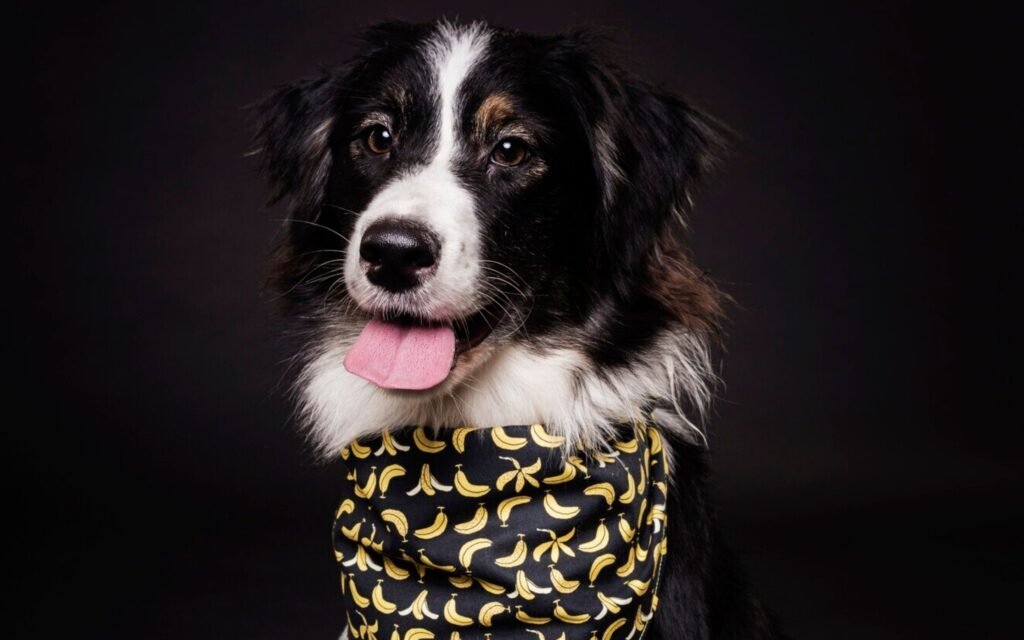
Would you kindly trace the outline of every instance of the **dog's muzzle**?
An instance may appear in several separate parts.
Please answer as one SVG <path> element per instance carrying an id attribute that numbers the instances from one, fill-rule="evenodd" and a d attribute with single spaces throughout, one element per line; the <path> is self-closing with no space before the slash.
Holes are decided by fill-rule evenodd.
<path id="1" fill-rule="evenodd" d="M 444 430 L 436 435 L 422 428 L 409 428 L 366 443 L 353 442 L 341 452 L 347 468 L 344 498 L 336 513 L 333 533 L 350 639 L 379 637 L 400 640 L 492 638 L 566 640 L 596 637 L 624 640 L 640 637 L 656 608 L 661 563 L 667 549 L 665 510 L 668 490 L 662 438 L 655 425 L 622 425 L 620 438 L 605 451 L 566 455 L 562 438 L 549 434 L 542 425 Z"/>

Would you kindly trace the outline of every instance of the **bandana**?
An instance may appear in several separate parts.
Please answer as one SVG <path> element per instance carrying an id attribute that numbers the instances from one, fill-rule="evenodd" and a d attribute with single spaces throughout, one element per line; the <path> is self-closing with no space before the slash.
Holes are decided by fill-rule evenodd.
<path id="1" fill-rule="evenodd" d="M 513 639 L 536 640 L 630 640 L 640 638 L 657 605 L 661 561 L 667 549 L 665 504 L 667 495 L 666 473 L 661 435 L 655 427 L 640 424 L 622 427 L 623 438 L 610 444 L 607 451 L 565 456 L 564 439 L 549 433 L 542 425 L 443 430 L 436 434 L 419 427 L 386 434 L 372 442 L 353 442 L 341 452 L 347 471 L 344 498 L 336 512 L 333 533 L 350 639 L 413 640 Z"/>

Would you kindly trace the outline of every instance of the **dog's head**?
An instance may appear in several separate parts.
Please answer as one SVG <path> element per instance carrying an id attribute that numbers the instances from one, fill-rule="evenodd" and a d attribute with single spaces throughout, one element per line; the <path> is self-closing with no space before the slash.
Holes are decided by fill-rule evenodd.
<path id="1" fill-rule="evenodd" d="M 257 144 L 277 198 L 288 201 L 289 211 L 271 278 L 305 343 L 298 388 L 307 417 L 321 445 L 330 450 L 368 432 L 406 424 L 441 426 L 544 423 L 578 441 L 601 437 L 603 429 L 657 402 L 684 413 L 701 408 L 707 399 L 709 370 L 706 342 L 720 315 L 720 295 L 693 265 L 681 241 L 691 190 L 711 166 L 721 144 L 722 127 L 677 98 L 628 76 L 611 62 L 596 39 L 581 33 L 541 37 L 481 25 L 390 23 L 370 29 L 360 52 L 342 68 L 281 89 L 259 105 Z"/>

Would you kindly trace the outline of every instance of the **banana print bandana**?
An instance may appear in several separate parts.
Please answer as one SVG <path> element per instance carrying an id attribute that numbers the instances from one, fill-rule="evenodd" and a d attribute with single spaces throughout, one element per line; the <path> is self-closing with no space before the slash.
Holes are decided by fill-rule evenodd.
<path id="1" fill-rule="evenodd" d="M 549 434 L 542 425 L 443 430 L 436 434 L 421 428 L 409 428 L 366 443 L 353 442 L 340 453 L 347 469 L 344 499 L 336 512 L 333 533 L 350 640 L 473 640 L 585 640 L 639 640 L 656 607 L 661 561 L 667 549 L 665 504 L 668 493 L 662 439 L 656 427 L 638 424 L 622 427 L 623 438 L 609 446 L 608 451 L 565 456 L 562 438 Z"/>

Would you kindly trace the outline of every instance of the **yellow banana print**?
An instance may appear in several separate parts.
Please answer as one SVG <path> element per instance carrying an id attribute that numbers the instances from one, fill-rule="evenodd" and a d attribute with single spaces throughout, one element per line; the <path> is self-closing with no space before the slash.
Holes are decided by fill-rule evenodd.
<path id="1" fill-rule="evenodd" d="M 408 521 L 404 513 L 395 509 L 386 509 L 380 512 L 380 516 L 383 521 L 393 527 L 398 534 L 402 538 L 402 542 L 407 542 L 406 537 L 408 533 L 409 527 Z"/>
<path id="2" fill-rule="evenodd" d="M 370 624 L 365 615 L 360 611 L 356 611 L 357 615 L 361 618 L 362 622 L 357 631 L 358 637 L 368 640 L 377 640 L 376 633 L 379 627 L 378 621 L 376 619 L 373 624 Z"/>
<path id="3" fill-rule="evenodd" d="M 522 606 L 518 605 L 516 607 L 517 611 L 515 617 L 517 620 L 525 624 L 536 625 L 544 625 L 550 623 L 552 619 L 549 617 L 538 617 L 530 615 L 522 611 Z"/>
<path id="4" fill-rule="evenodd" d="M 429 464 L 424 464 L 421 468 L 419 479 L 419 483 L 412 489 L 405 494 L 411 497 L 422 492 L 429 496 L 435 496 L 438 491 L 446 492 L 450 492 L 453 487 L 442 483 L 437 480 L 431 472 Z"/>
<path id="5" fill-rule="evenodd" d="M 631 574 L 635 570 L 637 555 L 636 557 L 637 546 L 631 546 L 629 550 L 626 563 L 621 566 L 616 570 L 616 574 L 620 577 L 625 577 Z"/>
<path id="6" fill-rule="evenodd" d="M 394 456 L 400 452 L 405 452 L 409 451 L 409 446 L 401 444 L 394 440 L 394 439 L 390 432 L 386 431 L 381 435 L 381 445 L 374 453 L 375 456 L 380 456 L 385 455 Z"/>
<path id="7" fill-rule="evenodd" d="M 336 510 L 333 547 L 339 567 L 350 640 L 377 640 L 381 627 L 390 640 L 472 640 L 477 634 L 461 635 L 473 628 L 504 633 L 526 631 L 540 640 L 565 640 L 571 627 L 588 640 L 639 640 L 658 606 L 656 588 L 667 547 L 665 506 L 668 492 L 663 437 L 655 427 L 623 425 L 621 439 L 605 443 L 606 449 L 567 451 L 570 440 L 540 424 L 482 429 L 471 443 L 469 425 L 447 430 L 411 427 L 350 443 L 343 451 L 346 491 Z"/>
<path id="8" fill-rule="evenodd" d="M 376 468 L 375 466 L 371 468 L 371 474 L 364 486 L 359 488 L 358 484 L 354 489 L 355 496 L 365 499 L 371 498 L 376 487 L 377 479 Z"/>
<path id="9" fill-rule="evenodd" d="M 564 466 L 561 473 L 544 479 L 544 484 L 554 485 L 567 483 L 575 479 L 577 472 L 577 466 L 567 462 Z"/>
<path id="10" fill-rule="evenodd" d="M 512 552 L 506 556 L 496 559 L 494 564 L 504 568 L 514 568 L 524 563 L 527 557 L 527 544 L 524 539 L 524 534 L 519 534 L 519 538 Z"/>
<path id="11" fill-rule="evenodd" d="M 610 539 L 608 528 L 604 523 L 606 521 L 602 518 L 599 522 L 594 538 L 589 542 L 578 545 L 577 549 L 584 552 L 591 553 L 595 553 L 602 550 L 608 546 Z"/>
<path id="12" fill-rule="evenodd" d="M 616 631 L 627 624 L 627 619 L 623 618 L 620 618 L 611 623 L 604 632 L 602 636 L 602 640 L 612 640 L 613 637 Z"/>
<path id="13" fill-rule="evenodd" d="M 591 616 L 589 613 L 571 614 L 562 607 L 559 600 L 555 600 L 554 616 L 561 621 L 572 624 L 583 624 L 590 620 Z"/>
<path id="14" fill-rule="evenodd" d="M 400 477 L 406 475 L 406 470 L 401 464 L 391 464 L 384 468 L 379 477 L 378 484 L 381 498 L 384 498 L 392 480 L 397 477 Z"/>
<path id="15" fill-rule="evenodd" d="M 647 510 L 648 502 L 646 496 L 642 501 L 639 510 L 637 514 L 635 528 L 640 529 L 642 524 L 645 523 L 645 516 L 648 515 Z"/>
<path id="16" fill-rule="evenodd" d="M 407 616 L 411 615 L 414 619 L 422 621 L 426 619 L 437 620 L 439 616 L 429 610 L 427 599 L 429 591 L 424 588 L 407 608 L 398 612 L 400 616 Z"/>
<path id="17" fill-rule="evenodd" d="M 463 464 L 457 464 L 455 478 L 453 483 L 456 490 L 461 496 L 472 498 L 479 498 L 489 493 L 491 489 L 488 485 L 481 485 L 473 483 L 469 480 L 462 468 Z"/>
<path id="18" fill-rule="evenodd" d="M 517 459 L 505 456 L 500 456 L 499 459 L 509 462 L 515 467 L 511 470 L 503 473 L 497 478 L 496 487 L 501 492 L 509 482 L 515 481 L 515 489 L 516 493 L 522 492 L 527 483 L 536 488 L 540 486 L 539 481 L 532 476 L 541 469 L 541 462 L 539 458 L 532 464 L 524 468 Z"/>
<path id="19" fill-rule="evenodd" d="M 478 538 L 463 544 L 459 552 L 459 560 L 463 567 L 468 571 L 470 570 L 473 556 L 479 550 L 491 547 L 493 543 L 490 539 L 484 538 Z"/>
<path id="20" fill-rule="evenodd" d="M 515 507 L 529 503 L 533 499 L 529 496 L 514 496 L 501 501 L 498 506 L 496 512 L 502 527 L 507 527 L 510 516 L 512 511 Z"/>
<path id="21" fill-rule="evenodd" d="M 554 436 L 549 434 L 544 426 L 540 424 L 533 424 L 530 429 L 530 434 L 533 440 L 538 446 L 548 448 L 559 448 L 563 446 L 566 440 L 563 436 Z"/>
<path id="22" fill-rule="evenodd" d="M 619 604 L 599 591 L 597 594 L 598 599 L 602 605 L 602 610 L 594 619 L 599 620 L 609 613 L 616 614 L 620 612 L 622 608 Z"/>
<path id="23" fill-rule="evenodd" d="M 623 504 L 630 504 L 635 498 L 637 494 L 636 489 L 636 484 L 632 475 L 627 471 L 628 490 L 619 497 L 618 501 Z"/>
<path id="24" fill-rule="evenodd" d="M 397 605 L 388 601 L 384 598 L 382 585 L 384 581 L 382 579 L 377 581 L 377 584 L 371 592 L 371 602 L 376 610 L 383 614 L 387 614 L 394 613 L 397 609 Z"/>
<path id="25" fill-rule="evenodd" d="M 616 557 L 614 554 L 606 553 L 597 557 L 592 563 L 588 574 L 589 580 L 592 586 L 595 584 L 603 569 L 614 564 Z"/>
<path id="26" fill-rule="evenodd" d="M 459 427 L 454 430 L 452 434 L 452 444 L 455 450 L 460 454 L 465 453 L 465 443 L 468 435 L 473 429 L 463 427 Z"/>
<path id="27" fill-rule="evenodd" d="M 665 505 L 654 505 L 648 515 L 647 520 L 647 524 L 653 524 L 654 528 L 654 533 L 656 534 L 660 532 L 660 528 L 663 524 L 667 524 L 667 514 L 665 510 Z"/>
<path id="28" fill-rule="evenodd" d="M 429 496 L 433 496 L 437 494 L 437 492 L 434 486 L 434 477 L 431 472 L 429 464 L 425 464 L 421 467 L 420 482 L 418 488 L 422 489 L 423 493 Z M 416 487 L 408 495 L 415 495 Z"/>
<path id="29" fill-rule="evenodd" d="M 474 624 L 474 619 L 470 617 L 461 614 L 457 611 L 456 604 L 456 594 L 453 593 L 443 609 L 444 618 L 448 623 L 459 626 L 469 626 Z"/>
<path id="30" fill-rule="evenodd" d="M 478 619 L 481 625 L 485 627 L 492 627 L 494 618 L 499 615 L 510 612 L 510 607 L 498 602 L 488 602 L 482 606 L 479 612 Z"/>
<path id="31" fill-rule="evenodd" d="M 390 556 L 386 555 L 385 554 L 383 564 L 385 572 L 391 579 L 398 581 L 405 580 L 410 576 L 410 572 L 396 563 Z"/>
<path id="32" fill-rule="evenodd" d="M 553 494 L 549 491 L 545 495 L 543 502 L 545 509 L 552 517 L 560 519 L 571 519 L 577 517 L 580 513 L 581 509 L 576 506 L 567 507 L 559 504 Z"/>
<path id="33" fill-rule="evenodd" d="M 650 586 L 651 580 L 642 581 L 635 579 L 626 582 L 626 585 L 638 596 L 642 596 L 646 593 Z"/>
<path id="34" fill-rule="evenodd" d="M 516 574 L 516 590 L 519 595 L 525 599 L 531 600 L 537 595 L 545 595 L 552 592 L 552 587 L 543 587 L 537 584 L 527 577 L 525 571 L 519 570 Z"/>
<path id="35" fill-rule="evenodd" d="M 418 551 L 419 555 L 419 563 L 429 568 L 435 569 L 447 573 L 452 573 L 456 571 L 456 567 L 452 565 L 443 565 L 436 563 L 428 558 L 424 553 L 423 548 Z"/>
<path id="36" fill-rule="evenodd" d="M 505 588 L 499 585 L 485 580 L 478 577 L 473 578 L 484 591 L 493 595 L 505 595 L 507 591 Z"/>
<path id="37" fill-rule="evenodd" d="M 495 445 L 501 449 L 512 451 L 518 450 L 527 445 L 528 441 L 526 438 L 511 436 L 507 435 L 503 427 L 494 427 L 491 431 L 492 439 Z"/>
<path id="38" fill-rule="evenodd" d="M 444 507 L 438 507 L 438 512 L 433 523 L 427 526 L 415 530 L 414 535 L 418 538 L 427 540 L 435 538 L 441 535 L 446 529 L 448 522 L 448 518 L 444 511 Z"/>
<path id="39" fill-rule="evenodd" d="M 425 429 L 421 427 L 415 430 L 413 436 L 413 441 L 416 447 L 422 452 L 430 454 L 436 454 L 443 450 L 447 445 L 447 443 L 430 439 L 426 434 Z"/>
<path id="40" fill-rule="evenodd" d="M 560 593 L 565 594 L 569 594 L 575 592 L 581 584 L 579 580 L 568 580 L 554 565 L 550 565 L 550 580 L 554 589 Z"/>
<path id="41" fill-rule="evenodd" d="M 563 553 L 571 557 L 575 557 L 575 552 L 567 544 L 575 535 L 576 530 L 573 528 L 568 533 L 558 536 L 555 531 L 548 529 L 538 529 L 538 531 L 548 533 L 550 540 L 539 544 L 534 548 L 533 557 L 535 561 L 540 562 L 545 553 L 550 553 L 552 562 L 556 564 Z"/>
<path id="42" fill-rule="evenodd" d="M 452 530 L 464 535 L 470 535 L 479 531 L 485 527 L 488 520 L 488 511 L 484 503 L 480 503 L 472 518 L 465 522 L 454 526 Z"/>
<path id="43" fill-rule="evenodd" d="M 355 604 L 359 607 L 364 609 L 369 607 L 371 603 L 370 599 L 360 594 L 353 577 L 350 575 L 348 587 L 349 589 L 349 594 Z"/>
<path id="44" fill-rule="evenodd" d="M 646 625 L 645 626 L 645 622 L 642 608 L 638 608 L 634 617 L 634 629 L 637 631 L 642 631 Z"/>
<path id="45" fill-rule="evenodd" d="M 447 527 L 447 515 L 444 514 L 444 507 L 437 507 L 437 514 L 432 522 L 426 526 L 421 527 L 413 531 L 413 535 L 422 540 L 431 540 L 441 535 Z"/>
<path id="46" fill-rule="evenodd" d="M 345 499 L 339 506 L 335 514 L 335 521 L 343 515 L 349 514 L 354 512 L 355 508 L 355 502 L 351 499 Z"/>
<path id="47" fill-rule="evenodd" d="M 661 454 L 663 449 L 662 439 L 658 429 L 651 427 L 653 428 L 648 428 L 647 433 L 650 440 L 650 455 L 656 455 Z"/>
<path id="48" fill-rule="evenodd" d="M 616 491 L 610 482 L 603 482 L 588 486 L 583 492 L 584 495 L 601 497 L 606 503 L 609 509 L 610 509 L 616 499 Z"/>
<path id="49" fill-rule="evenodd" d="M 616 442 L 613 446 L 621 452 L 626 453 L 636 453 L 639 449 L 639 444 L 636 438 L 632 439 L 634 440 Z"/>
<path id="50" fill-rule="evenodd" d="M 632 542 L 635 534 L 635 530 L 629 522 L 625 519 L 624 515 L 620 513 L 618 527 L 622 539 L 627 543 Z"/>
<path id="51" fill-rule="evenodd" d="M 538 531 L 548 533 L 550 540 L 539 544 L 535 547 L 533 555 L 535 561 L 540 562 L 544 553 L 550 552 L 552 562 L 557 563 L 560 557 L 563 553 L 571 557 L 575 557 L 575 552 L 567 544 L 575 535 L 576 530 L 573 527 L 568 533 L 558 536 L 555 531 L 548 529 L 538 529 Z"/>
<path id="52" fill-rule="evenodd" d="M 357 440 L 353 440 L 348 446 L 348 448 L 355 457 L 361 459 L 365 459 L 371 455 L 371 448 L 361 445 Z"/>
<path id="53" fill-rule="evenodd" d="M 646 562 L 648 556 L 649 548 L 645 549 L 638 543 L 631 548 L 635 551 L 636 560 L 642 563 Z"/>
<path id="54" fill-rule="evenodd" d="M 347 527 L 342 527 L 341 530 L 342 535 L 347 539 L 353 542 L 358 542 L 359 538 L 359 532 L 363 523 L 365 523 L 365 519 L 358 521 L 355 525 Z"/>
<path id="55" fill-rule="evenodd" d="M 536 597 L 530 589 L 523 569 L 516 572 L 516 579 L 515 583 L 516 589 L 515 593 L 520 597 L 526 600 L 532 600 Z"/>

